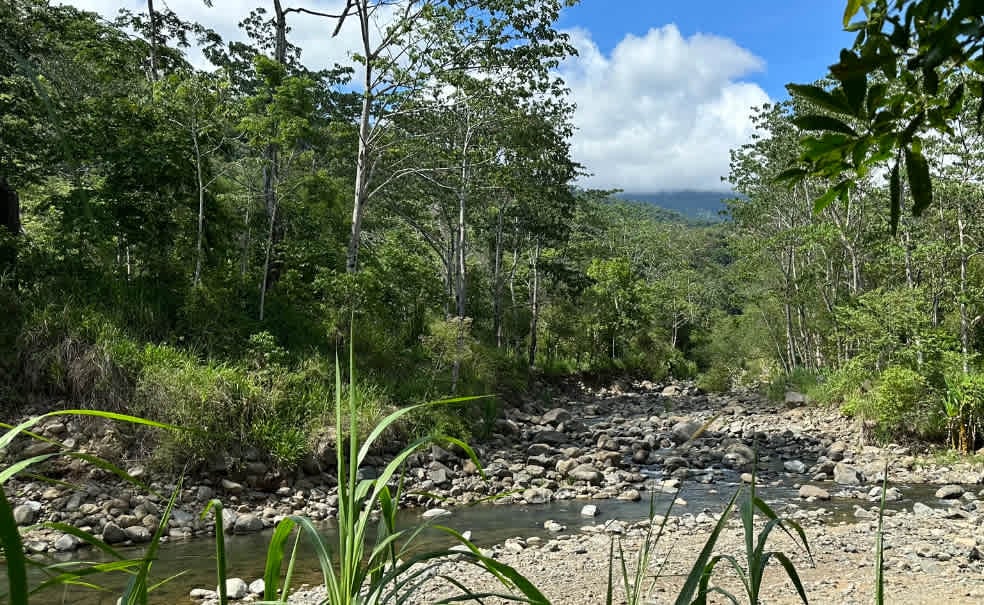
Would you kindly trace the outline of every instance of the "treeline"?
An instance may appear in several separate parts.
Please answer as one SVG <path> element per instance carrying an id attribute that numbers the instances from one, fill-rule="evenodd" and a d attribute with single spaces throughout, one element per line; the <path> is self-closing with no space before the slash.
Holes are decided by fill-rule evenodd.
<path id="1" fill-rule="evenodd" d="M 285 467 L 301 461 L 328 434 L 335 351 L 355 350 L 359 394 L 366 423 L 393 406 L 432 397 L 522 390 L 533 373 L 631 372 L 653 377 L 695 374 L 696 364 L 687 358 L 721 295 L 707 278 L 729 261 L 719 227 L 685 227 L 680 216 L 572 186 L 582 169 L 570 159 L 571 104 L 551 69 L 573 50 L 553 26 L 561 1 L 413 2 L 379 38 L 367 38 L 356 67 L 318 70 L 305 66 L 288 33 L 291 19 L 323 19 L 326 44 L 339 19 L 314 16 L 274 3 L 257 9 L 243 24 L 246 42 L 230 42 L 168 10 L 122 14 L 114 24 L 74 8 L 30 0 L 0 3 L 0 181 L 11 220 L 1 231 L 2 400 L 7 406 L 38 395 L 80 405 L 127 411 L 197 429 L 153 449 L 164 463 L 179 449 L 200 457 L 255 448 Z M 496 410 L 483 403 L 466 412 L 416 418 L 405 431 L 478 432 L 490 427 Z M 212 66 L 196 70 L 183 53 L 192 46 L 202 47 Z M 345 16 L 347 28 L 372 17 L 360 8 Z"/>
<path id="2" fill-rule="evenodd" d="M 834 180 L 807 178 L 790 185 L 780 177 L 796 161 L 804 147 L 819 155 L 825 141 L 799 126 L 811 126 L 802 116 L 824 114 L 826 109 L 800 100 L 762 108 L 757 115 L 761 136 L 733 153 L 730 180 L 746 198 L 729 203 L 733 222 L 727 240 L 734 259 L 734 285 L 743 310 L 715 328 L 715 339 L 724 342 L 714 372 L 719 381 L 746 376 L 782 375 L 776 382 L 777 397 L 785 387 L 810 391 L 816 398 L 840 404 L 843 411 L 864 421 L 872 437 L 885 439 L 934 438 L 969 452 L 984 443 L 984 382 L 980 354 L 984 341 L 981 298 L 984 288 L 981 214 L 984 202 L 982 132 L 976 117 L 979 99 L 967 99 L 955 121 L 952 136 L 922 139 L 920 149 L 930 168 L 933 203 L 914 218 L 909 211 L 893 216 L 888 166 L 872 170 L 842 194 Z M 913 208 L 911 191 L 902 181 L 903 209 Z M 836 91 L 829 81 L 816 88 Z M 939 94 L 951 94 L 955 82 Z M 900 222 L 893 233 L 892 218 Z"/>

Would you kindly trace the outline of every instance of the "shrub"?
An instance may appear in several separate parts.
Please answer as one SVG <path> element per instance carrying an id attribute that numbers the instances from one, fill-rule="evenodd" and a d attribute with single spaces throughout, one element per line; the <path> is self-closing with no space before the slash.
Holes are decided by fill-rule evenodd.
<path id="1" fill-rule="evenodd" d="M 697 380 L 697 386 L 701 389 L 708 392 L 726 392 L 732 387 L 732 379 L 731 374 L 727 367 L 721 366 L 713 366 L 706 372 L 700 375 Z"/>
<path id="2" fill-rule="evenodd" d="M 874 421 L 877 436 L 882 439 L 887 439 L 923 433 L 927 430 L 931 410 L 928 404 L 930 391 L 924 377 L 911 369 L 894 366 L 883 371 L 869 396 L 858 398 L 853 408 L 856 414 L 862 421 Z"/>
<path id="3" fill-rule="evenodd" d="M 966 453 L 973 452 L 977 443 L 984 435 L 984 374 L 974 373 L 966 375 L 961 375 L 947 380 L 947 389 L 942 399 L 941 428 L 946 431 L 948 446 Z"/>

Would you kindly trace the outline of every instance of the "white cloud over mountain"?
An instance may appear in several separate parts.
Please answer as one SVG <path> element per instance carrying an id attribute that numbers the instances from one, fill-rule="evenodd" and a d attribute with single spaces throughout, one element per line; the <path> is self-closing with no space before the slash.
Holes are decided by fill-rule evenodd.
<path id="1" fill-rule="evenodd" d="M 728 174 L 729 150 L 746 142 L 754 130 L 750 115 L 751 108 L 769 101 L 768 95 L 756 84 L 741 81 L 742 77 L 764 68 L 762 60 L 728 39 L 701 33 L 685 39 L 673 24 L 651 30 L 643 37 L 627 35 L 606 57 L 585 29 L 570 32 L 580 55 L 567 61 L 560 69 L 577 103 L 575 121 L 578 131 L 573 141 L 574 157 L 593 173 L 583 184 L 600 188 L 621 188 L 634 193 L 678 189 L 721 190 L 727 187 L 719 179 Z"/>
<path id="2" fill-rule="evenodd" d="M 587 30 L 579 29 L 569 32 L 580 55 L 565 62 L 559 70 L 568 83 L 577 106 L 573 144 L 574 156 L 594 175 L 585 179 L 582 185 L 601 188 L 620 188 L 632 193 L 676 189 L 725 190 L 719 178 L 728 174 L 728 150 L 746 142 L 754 129 L 750 116 L 751 108 L 769 101 L 768 95 L 759 86 L 741 79 L 765 67 L 762 60 L 730 39 L 700 33 L 685 39 L 674 24 L 652 29 L 645 36 L 626 35 L 609 54 L 602 53 Z M 353 19 L 336 38 L 331 38 L 331 20 L 293 14 L 289 16 L 290 40 L 303 49 L 302 61 L 313 67 L 351 63 L 349 54 L 359 46 L 359 33 Z M 166 5 L 185 19 L 197 21 L 217 30 L 226 40 L 243 37 L 237 25 L 258 4 L 257 0 L 216 0 L 210 9 L 200 0 L 157 0 L 158 9 Z M 62 0 L 81 8 L 112 18 L 121 7 L 145 12 L 146 0 Z M 311 9 L 332 13 L 340 12 L 345 0 L 320 0 L 303 3 Z M 205 66 L 198 53 L 191 52 L 191 61 Z"/>

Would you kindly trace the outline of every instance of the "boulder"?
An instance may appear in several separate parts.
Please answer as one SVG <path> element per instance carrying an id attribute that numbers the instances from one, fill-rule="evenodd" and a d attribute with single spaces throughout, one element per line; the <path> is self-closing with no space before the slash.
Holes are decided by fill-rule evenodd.
<path id="1" fill-rule="evenodd" d="M 257 515 L 248 513 L 238 516 L 235 522 L 233 530 L 236 534 L 255 533 L 264 530 L 264 523 Z"/>
<path id="2" fill-rule="evenodd" d="M 542 415 L 541 421 L 546 424 L 555 424 L 565 422 L 571 419 L 571 415 L 570 412 L 563 408 L 553 408 Z"/>
<path id="3" fill-rule="evenodd" d="M 523 499 L 530 504 L 542 504 L 549 503 L 552 497 L 552 492 L 548 489 L 540 487 L 531 487 L 523 491 Z"/>
<path id="4" fill-rule="evenodd" d="M 102 540 L 108 544 L 118 544 L 126 541 L 129 539 L 127 535 L 121 527 L 114 523 L 110 522 L 104 526 L 102 534 Z"/>
<path id="5" fill-rule="evenodd" d="M 602 482 L 604 478 L 603 474 L 590 464 L 582 464 L 569 471 L 568 476 L 569 477 L 574 480 L 583 481 L 594 484 L 598 484 Z"/>
<path id="6" fill-rule="evenodd" d="M 445 509 L 439 508 L 435 508 L 433 509 L 429 509 L 423 513 L 422 513 L 421 517 L 424 519 L 432 519 L 440 517 L 447 516 L 451 515 L 451 512 Z"/>
<path id="7" fill-rule="evenodd" d="M 128 539 L 136 543 L 145 543 L 150 542 L 152 535 L 151 531 L 146 527 L 139 525 L 134 525 L 123 530 Z"/>
<path id="8" fill-rule="evenodd" d="M 678 444 L 686 442 L 692 439 L 702 425 L 697 422 L 688 420 L 679 422 L 674 425 L 671 430 L 671 439 Z"/>
<path id="9" fill-rule="evenodd" d="M 960 485 L 951 484 L 940 487 L 935 493 L 935 497 L 941 499 L 956 499 L 962 497 L 965 491 Z"/>
<path id="10" fill-rule="evenodd" d="M 785 392 L 784 401 L 787 407 L 797 407 L 805 405 L 809 402 L 809 398 L 802 393 L 790 390 Z"/>
<path id="11" fill-rule="evenodd" d="M 249 585 L 243 580 L 239 578 L 228 578 L 225 583 L 226 593 L 228 598 L 234 600 L 239 600 L 245 598 L 249 593 Z"/>
<path id="12" fill-rule="evenodd" d="M 859 485 L 864 482 L 864 478 L 862 474 L 858 469 L 843 462 L 838 462 L 834 468 L 834 482 L 841 485 Z"/>
<path id="13" fill-rule="evenodd" d="M 808 467 L 802 461 L 798 460 L 789 460 L 784 463 L 784 467 L 786 471 L 799 474 L 805 473 Z"/>
<path id="14" fill-rule="evenodd" d="M 580 513 L 581 516 L 586 517 L 594 517 L 598 515 L 598 509 L 596 505 L 589 504 L 582 507 Z"/>
<path id="15" fill-rule="evenodd" d="M 36 501 L 27 501 L 13 508 L 13 516 L 17 525 L 22 526 L 33 525 L 37 520 L 42 507 L 41 503 Z"/>

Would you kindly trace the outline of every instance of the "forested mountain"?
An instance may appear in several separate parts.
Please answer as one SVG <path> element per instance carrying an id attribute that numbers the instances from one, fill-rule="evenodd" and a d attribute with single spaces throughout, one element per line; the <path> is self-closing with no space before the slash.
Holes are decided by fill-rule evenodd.
<path id="1" fill-rule="evenodd" d="M 734 197 L 734 193 L 729 192 L 695 191 L 681 190 L 650 193 L 620 193 L 619 197 L 623 199 L 648 203 L 677 212 L 691 219 L 714 222 L 724 220 L 722 214 L 726 209 L 725 201 Z"/>

